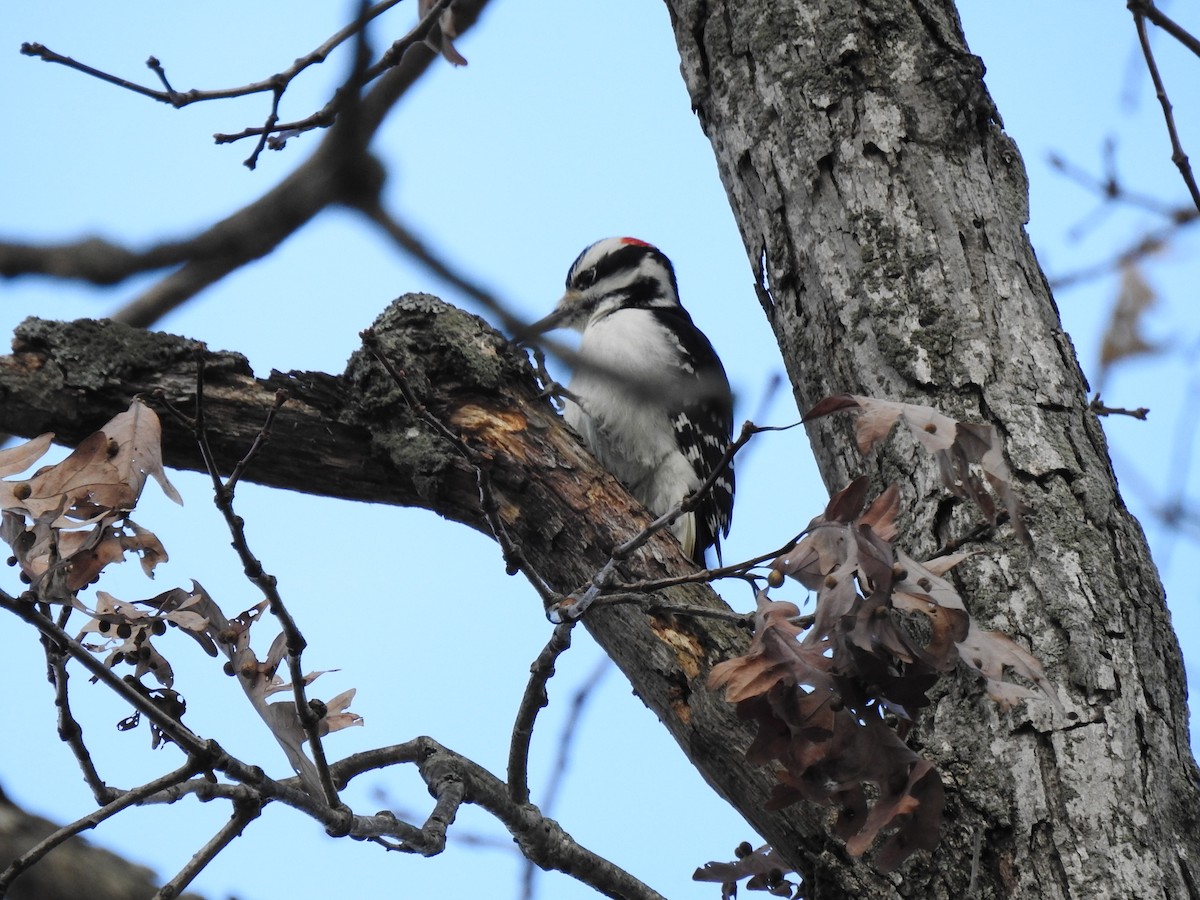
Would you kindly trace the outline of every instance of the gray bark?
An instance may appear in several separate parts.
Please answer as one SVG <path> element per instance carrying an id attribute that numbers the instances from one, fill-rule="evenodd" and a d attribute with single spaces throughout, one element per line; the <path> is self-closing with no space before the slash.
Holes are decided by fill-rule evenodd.
<path id="1" fill-rule="evenodd" d="M 1021 490 L 1032 505 L 1032 549 L 1011 540 L 986 549 L 966 581 L 971 611 L 1010 633 L 1024 635 L 1060 689 L 1069 714 L 1059 721 L 1034 704 L 1012 715 L 998 714 L 971 691 L 950 690 L 918 729 L 918 739 L 949 776 L 948 826 L 939 851 L 902 869 L 903 883 L 870 896 L 962 897 L 976 835 L 982 838 L 975 897 L 1199 897 L 1196 770 L 1189 746 L 1183 664 L 1144 536 L 1118 495 L 1101 427 L 1087 408 L 1086 385 L 1023 227 L 1029 214 L 1023 165 L 982 83 L 983 64 L 969 53 L 950 0 L 668 0 L 692 104 L 711 142 L 759 283 L 760 300 L 780 342 L 801 410 L 830 393 L 849 392 L 936 405 L 950 414 L 999 428 Z M 902 541 L 928 552 L 964 529 L 964 514 L 946 502 L 930 463 L 898 438 L 866 464 L 859 458 L 847 428 L 823 419 L 810 428 L 819 465 L 831 490 L 865 468 L 905 488 L 906 526 Z M 824 880 L 819 897 L 851 896 L 853 890 Z"/>

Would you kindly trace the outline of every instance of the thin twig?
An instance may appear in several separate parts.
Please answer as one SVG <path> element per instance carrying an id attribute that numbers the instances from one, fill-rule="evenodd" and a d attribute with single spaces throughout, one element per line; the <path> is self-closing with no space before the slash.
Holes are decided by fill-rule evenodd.
<path id="1" fill-rule="evenodd" d="M 518 804 L 528 803 L 530 798 L 528 779 L 528 758 L 534 726 L 539 711 L 548 704 L 547 682 L 554 675 L 557 659 L 571 646 L 571 631 L 575 622 L 567 622 L 554 627 L 550 639 L 531 666 L 530 675 L 514 721 L 508 758 L 507 779 L 509 795 Z"/>
<path id="2" fill-rule="evenodd" d="M 219 853 L 243 832 L 246 826 L 260 815 L 262 807 L 261 803 L 243 801 L 234 804 L 234 809 L 230 819 L 201 849 L 196 852 L 176 875 L 159 889 L 152 900 L 174 900 Z"/>
<path id="3" fill-rule="evenodd" d="M 1049 156 L 1048 163 L 1070 180 L 1096 194 L 1102 200 L 1109 203 L 1118 203 L 1146 210 L 1173 221 L 1177 221 L 1181 215 L 1180 211 L 1168 201 L 1130 189 L 1117 176 L 1115 161 L 1115 145 L 1111 139 L 1104 143 L 1105 176 L 1099 177 L 1054 152 Z M 1082 232 L 1079 225 L 1072 229 L 1072 236 L 1077 237 Z"/>
<path id="4" fill-rule="evenodd" d="M 206 428 L 204 387 L 205 365 L 202 357 L 197 366 L 194 436 L 213 484 L 214 502 L 225 520 L 232 539 L 232 544 L 242 563 L 246 578 L 261 590 L 286 637 L 288 666 L 297 718 L 305 734 L 319 782 L 317 786 L 331 808 L 339 809 L 342 805 L 330 774 L 319 729 L 321 718 L 307 698 L 301 657 L 308 643 L 287 608 L 279 591 L 277 579 L 268 573 L 249 547 L 243 520 L 234 510 L 235 480 L 233 476 L 224 481 L 209 442 Z M 287 392 L 279 391 L 276 395 L 275 403 L 247 453 L 235 466 L 234 472 L 240 475 L 269 439 L 269 429 L 279 409 L 287 400 Z"/>
<path id="5" fill-rule="evenodd" d="M 288 393 L 284 388 L 276 391 L 274 404 L 268 411 L 266 419 L 243 458 L 236 463 L 229 477 L 224 484 L 224 488 L 232 495 L 233 491 L 252 461 L 271 438 L 271 430 L 278 413 L 289 399 Z"/>
<path id="6" fill-rule="evenodd" d="M 1176 211 L 1176 215 L 1171 224 L 1145 233 L 1110 259 L 1060 275 L 1048 278 L 1052 290 L 1059 291 L 1104 276 L 1134 264 L 1161 251 L 1182 227 L 1200 219 L 1200 211 L 1187 207 Z"/>
<path id="7" fill-rule="evenodd" d="M 1133 409 L 1110 407 L 1101 402 L 1100 395 L 1096 394 L 1089 403 L 1088 409 L 1098 416 L 1120 415 L 1127 416 L 1143 421 L 1147 419 L 1150 409 L 1145 407 Z"/>
<path id="8" fill-rule="evenodd" d="M 363 213 L 378 226 L 402 249 L 435 275 L 481 305 L 498 318 L 501 325 L 510 333 L 518 333 L 528 329 L 529 323 L 521 317 L 511 312 L 508 305 L 492 292 L 454 267 L 448 260 L 444 259 L 414 233 L 379 204 L 362 208 Z"/>
<path id="9" fill-rule="evenodd" d="M 1146 2 L 1146 0 L 1130 0 L 1130 8 L 1143 15 L 1172 36 L 1195 54 L 1200 57 L 1200 41 L 1155 6 L 1154 2 Z"/>
<path id="10" fill-rule="evenodd" d="M 144 328 L 245 264 L 265 256 L 324 209 L 338 201 L 339 180 L 333 176 L 340 164 L 327 137 L 315 153 L 282 181 L 254 201 L 187 240 L 176 240 L 138 251 L 94 237 L 50 246 L 0 241 L 0 278 L 35 273 L 107 285 L 119 283 L 138 273 L 173 267 L 171 271 L 122 307 L 112 318 Z M 436 57 L 432 50 L 425 53 L 408 53 L 362 97 L 361 138 L 372 135 L 401 98 L 428 69 Z M 460 27 L 468 27 L 486 6 L 489 0 L 455 0 Z"/>
<path id="11" fill-rule="evenodd" d="M 573 693 L 568 709 L 568 716 L 561 729 L 557 751 L 541 807 L 546 814 L 551 814 L 568 770 L 570 755 L 585 710 L 602 678 L 614 667 L 612 662 L 607 656 L 602 656 L 589 674 Z M 539 870 L 532 860 L 525 858 L 521 878 L 521 900 L 534 900 L 536 877 Z"/>
<path id="12" fill-rule="evenodd" d="M 213 741 L 203 740 L 177 719 L 167 714 L 148 698 L 128 684 L 52 621 L 38 611 L 33 603 L 26 599 L 13 597 L 0 589 L 0 606 L 36 628 L 63 651 L 75 659 L 97 679 L 103 683 L 156 725 L 170 741 L 187 753 L 198 758 L 205 770 L 214 769 L 239 773 L 241 777 L 230 774 L 236 780 L 257 781 L 257 776 L 251 777 L 248 767 L 240 766 Z"/>
<path id="13" fill-rule="evenodd" d="M 337 120 L 343 105 L 353 92 L 344 87 L 338 89 L 330 100 L 319 110 L 302 119 L 280 123 L 276 115 L 277 102 L 271 116 L 263 126 L 246 128 L 236 133 L 219 133 L 212 135 L 216 144 L 232 143 L 250 137 L 260 137 L 259 148 L 251 158 L 255 160 L 263 145 L 275 149 L 281 149 L 286 140 L 269 141 L 271 135 L 287 134 L 288 138 L 315 129 L 327 128 Z M 359 81 L 361 86 L 372 82 L 389 69 L 395 67 L 409 48 L 423 43 L 438 24 L 439 17 L 453 0 L 440 0 L 408 34 L 394 42 L 375 64 L 363 68 Z M 365 20 L 361 20 L 342 30 L 352 33 L 362 34 Z M 249 159 L 246 164 L 250 168 L 254 168 Z"/>
<path id="14" fill-rule="evenodd" d="M 542 868 L 561 871 L 609 897 L 619 897 L 625 900 L 664 900 L 662 896 L 621 868 L 577 843 L 558 823 L 532 804 L 516 804 L 509 795 L 506 785 L 488 771 L 428 738 L 421 738 L 424 752 L 419 763 L 421 775 L 436 797 L 450 786 L 463 783 L 469 801 L 490 813 L 506 826 L 520 845 L 524 854 Z"/>
<path id="15" fill-rule="evenodd" d="M 52 641 L 44 640 L 43 645 L 46 654 L 49 674 L 55 690 L 55 704 L 58 709 L 58 735 L 72 750 L 86 782 L 98 804 L 111 802 L 113 793 L 100 776 L 91 757 L 90 752 L 84 742 L 82 728 L 71 712 L 68 692 L 69 674 L 66 667 L 67 656 Z M 65 623 L 60 622 L 59 628 Z"/>
<path id="16" fill-rule="evenodd" d="M 606 656 L 601 656 L 587 677 L 579 685 L 575 691 L 568 706 L 569 712 L 566 720 L 563 724 L 558 745 L 558 749 L 551 770 L 542 806 L 548 813 L 554 809 L 559 791 L 563 783 L 567 772 L 571 750 L 579 730 L 579 725 L 589 702 L 595 695 L 596 689 L 607 673 L 611 671 L 614 665 L 611 659 Z"/>
<path id="17" fill-rule="evenodd" d="M 740 613 L 733 610 L 710 607 L 701 607 L 664 604 L 648 600 L 645 593 L 620 592 L 603 594 L 592 603 L 594 608 L 622 605 L 636 605 L 643 611 L 649 614 L 677 615 L 698 618 L 707 618 L 730 622 L 739 626 L 752 629 L 754 624 L 754 613 Z"/>
<path id="18" fill-rule="evenodd" d="M 1133 15 L 1136 29 L 1144 57 L 1155 88 L 1156 95 L 1162 108 L 1172 148 L 1172 160 L 1178 168 L 1191 196 L 1194 205 L 1200 210 L 1200 190 L 1179 137 L 1173 113 L 1173 108 L 1168 96 L 1153 53 L 1146 27 L 1146 18 L 1148 11 L 1154 8 L 1154 4 L 1145 0 L 1129 0 L 1127 5 Z"/>
<path id="19" fill-rule="evenodd" d="M 632 593 L 648 593 L 683 584 L 694 583 L 707 583 L 729 577 L 742 578 L 748 576 L 751 570 L 762 563 L 782 555 L 792 549 L 804 533 L 800 533 L 778 549 L 735 564 L 662 579 L 650 579 L 611 585 L 611 590 Z"/>
<path id="20" fill-rule="evenodd" d="M 125 809 L 138 804 L 152 795 L 188 780 L 201 771 L 194 759 L 189 757 L 188 761 L 178 769 L 136 788 L 120 793 L 108 803 L 71 823 L 59 828 L 15 859 L 0 873 L 0 897 L 4 895 L 15 878 L 38 862 L 50 852 L 70 838 L 95 827 Z"/>
<path id="21" fill-rule="evenodd" d="M 229 99 L 267 92 L 282 94 L 296 77 L 312 65 L 322 63 L 336 47 L 362 30 L 367 23 L 398 4 L 402 0 L 385 0 L 370 7 L 312 51 L 296 59 L 290 67 L 259 81 L 237 87 L 220 89 L 193 89 L 181 92 L 172 88 L 160 61 L 151 55 L 146 64 L 156 75 L 162 85 L 162 90 L 147 87 L 107 73 L 51 50 L 40 43 L 29 42 L 21 44 L 20 53 L 48 62 L 63 65 L 87 75 L 177 108 L 200 102 Z M 427 24 L 423 19 L 414 31 L 423 30 L 421 40 L 436 22 Z M 381 68 L 372 78 L 383 72 Z"/>
<path id="22" fill-rule="evenodd" d="M 366 70 L 366 81 L 373 80 L 389 68 L 396 66 L 409 48 L 414 45 L 425 41 L 435 29 L 440 29 L 440 20 L 442 15 L 450 6 L 453 0 L 437 0 L 427 11 L 416 27 L 407 35 L 393 43 L 381 56 L 377 63 Z"/>

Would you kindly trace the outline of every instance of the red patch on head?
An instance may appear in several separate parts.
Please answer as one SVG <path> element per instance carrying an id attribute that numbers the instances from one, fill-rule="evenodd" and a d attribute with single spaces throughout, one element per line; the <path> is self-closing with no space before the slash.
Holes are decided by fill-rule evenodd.
<path id="1" fill-rule="evenodd" d="M 628 245 L 645 247 L 653 249 L 654 246 L 642 240 L 630 237 L 624 237 L 620 239 L 622 244 Z"/>

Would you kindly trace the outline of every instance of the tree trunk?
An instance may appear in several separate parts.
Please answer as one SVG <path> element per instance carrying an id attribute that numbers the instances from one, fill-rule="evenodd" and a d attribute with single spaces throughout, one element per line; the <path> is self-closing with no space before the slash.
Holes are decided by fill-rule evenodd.
<path id="1" fill-rule="evenodd" d="M 969 682 L 945 694 L 921 723 L 916 737 L 948 777 L 947 824 L 940 849 L 902 869 L 904 883 L 877 896 L 960 897 L 973 870 L 976 897 L 1200 897 L 1197 780 L 1189 744 L 1183 664 L 1145 538 L 1116 491 L 1101 427 L 1087 407 L 1086 386 L 1023 227 L 1029 215 L 1024 167 L 982 83 L 983 65 L 967 48 L 950 0 L 667 0 L 694 109 L 711 142 L 759 285 L 759 299 L 777 335 L 801 410 L 828 394 L 847 392 L 934 405 L 959 418 L 993 424 L 1004 437 L 1014 476 L 1031 507 L 1032 548 L 1011 539 L 984 548 L 969 569 L 964 594 L 974 615 L 1026 640 L 1054 680 L 1069 712 L 1059 719 L 1038 703 L 999 715 Z M 900 542 L 926 555 L 966 529 L 965 513 L 947 502 L 933 466 L 909 442 L 894 437 L 865 463 L 844 424 L 824 419 L 809 427 L 819 466 L 831 491 L 865 468 L 903 487 L 906 521 Z M 855 889 L 824 873 L 818 897 L 851 896 Z"/>

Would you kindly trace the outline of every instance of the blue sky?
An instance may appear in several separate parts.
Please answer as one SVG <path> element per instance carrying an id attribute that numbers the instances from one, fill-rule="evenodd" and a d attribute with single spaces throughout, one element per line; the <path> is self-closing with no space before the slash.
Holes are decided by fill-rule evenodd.
<path id="1" fill-rule="evenodd" d="M 459 43 L 469 67 L 435 69 L 390 118 L 373 149 L 390 167 L 386 198 L 393 212 L 532 319 L 549 310 L 578 251 L 597 237 L 628 233 L 656 243 L 675 261 L 683 300 L 723 354 L 737 397 L 737 417 L 784 425 L 798 416 L 788 393 L 763 394 L 782 364 L 753 294 L 752 277 L 706 141 L 689 109 L 664 5 L 629 0 L 523 3 L 497 1 L 477 30 Z M 127 3 L 104 9 L 82 2 L 9 5 L 0 16 L 0 73 L 7 123 L 0 183 L 0 236 L 52 240 L 97 232 L 137 246 L 162 235 L 185 236 L 265 192 L 315 146 L 318 135 L 302 137 L 249 173 L 241 164 L 249 146 L 213 146 L 210 135 L 259 123 L 268 111 L 265 97 L 199 105 L 179 111 L 16 53 L 20 41 L 35 41 L 126 78 L 153 83 L 144 58 L 157 55 L 178 89 L 242 84 L 276 72 L 340 27 L 345 4 L 313 5 L 297 16 L 293 3 Z M 366 726 L 329 739 L 334 757 L 426 733 L 502 773 L 512 718 L 528 667 L 549 634 L 536 597 L 520 580 L 507 578 L 493 542 L 423 511 L 323 500 L 244 486 L 238 496 L 251 541 L 309 637 L 308 667 L 337 669 L 314 686 L 326 698 L 353 685 Z M 988 66 L 986 81 L 1030 171 L 1033 245 L 1051 277 L 1106 258 L 1155 218 L 1137 210 L 1095 216 L 1099 201 L 1046 164 L 1051 151 L 1098 172 L 1107 135 L 1117 136 L 1119 171 L 1135 189 L 1181 204 L 1185 196 L 1122 3 L 963 0 L 961 11 L 969 44 Z M 362 330 L 395 295 L 419 289 L 461 301 L 349 212 L 325 213 L 271 257 L 234 274 L 161 323 L 161 328 L 245 353 L 260 375 L 272 368 L 341 371 Z M 691 869 L 754 835 L 706 786 L 617 672 L 610 671 L 593 697 L 555 813 L 572 835 L 674 898 L 715 898 L 717 888 L 690 883 Z M 1109 404 L 1153 407 L 1150 422 L 1106 422 L 1127 500 L 1143 519 L 1164 574 L 1185 653 L 1200 660 L 1194 586 L 1184 576 L 1196 545 L 1173 538 L 1147 511 L 1171 485 L 1180 416 L 1195 416 L 1194 235 L 1147 263 L 1144 273 L 1161 297 L 1148 328 L 1171 352 L 1123 366 L 1105 388 Z M 517 895 L 518 860 L 512 852 L 454 847 L 434 860 L 409 859 L 358 843 L 328 840 L 317 825 L 289 810 L 271 808 L 194 885 L 210 897 L 324 896 L 361 886 L 443 898 Z M 62 821 L 86 812 L 91 799 L 56 731 L 36 640 L 9 621 L 0 675 L 20 709 L 0 754 L 0 784 L 20 802 Z M 160 535 L 173 557 L 150 586 L 131 564 L 100 585 L 129 600 L 198 579 L 230 613 L 256 603 L 199 476 L 173 475 L 188 504 L 180 510 L 149 491 L 137 520 Z M 777 545 L 823 507 L 825 495 L 799 430 L 759 439 L 738 469 L 738 505 L 725 556 L 740 559 Z M 234 685 L 189 643 L 171 653 L 193 728 L 281 776 L 287 764 Z M 224 807 L 189 803 L 187 808 L 132 810 L 92 836 L 170 877 L 227 817 Z M 144 733 L 116 734 L 122 706 L 77 678 L 75 702 L 106 778 L 125 787 L 177 765 L 173 748 L 151 752 Z M 104 290 L 32 280 L 0 283 L 0 324 L 6 332 L 26 315 L 60 318 L 106 315 L 155 281 L 151 277 Z M 534 800 L 541 796 L 571 695 L 601 655 L 580 631 L 556 678 L 534 742 Z M 1056 300 L 1086 370 L 1094 374 L 1102 323 L 1118 286 L 1110 277 L 1059 293 Z M 1187 145 L 1200 159 L 1200 123 L 1193 62 L 1157 40 Z M 426 813 L 428 798 L 413 771 L 367 780 L 350 799 L 365 812 L 390 804 Z M 283 115 L 299 117 L 319 107 L 345 68 L 337 55 L 289 90 Z M 542 895 L 567 899 L 595 895 L 562 876 L 546 875 Z M 406 3 L 383 20 L 388 41 L 406 28 L 415 12 Z M 501 828 L 468 809 L 460 825 L 506 839 Z M 726 599 L 746 609 L 748 593 L 730 587 Z M 45 762 L 31 778 L 29 754 Z M 1081 238 L 1071 230 L 1096 220 Z"/>

